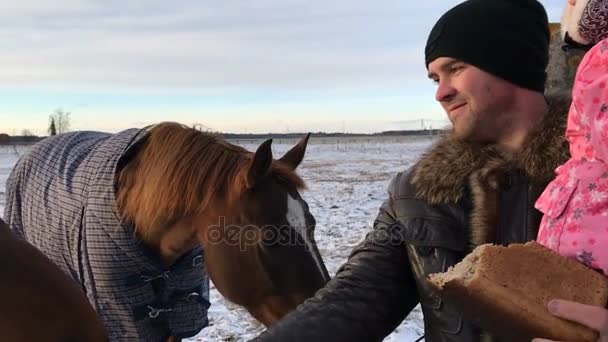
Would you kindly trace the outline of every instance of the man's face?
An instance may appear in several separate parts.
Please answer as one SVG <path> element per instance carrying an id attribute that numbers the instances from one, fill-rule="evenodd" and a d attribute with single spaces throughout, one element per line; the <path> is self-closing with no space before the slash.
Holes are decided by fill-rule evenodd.
<path id="1" fill-rule="evenodd" d="M 471 65 L 449 57 L 440 57 L 429 64 L 429 77 L 438 84 L 435 98 L 443 107 L 453 125 L 455 135 L 464 140 L 488 142 L 496 142 L 504 132 L 507 132 L 511 125 L 508 115 L 514 103 L 516 86 L 508 82 L 479 69 Z"/>

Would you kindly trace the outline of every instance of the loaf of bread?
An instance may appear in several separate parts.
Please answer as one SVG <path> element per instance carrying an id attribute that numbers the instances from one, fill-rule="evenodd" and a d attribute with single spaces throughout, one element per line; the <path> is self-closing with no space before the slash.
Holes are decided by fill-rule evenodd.
<path id="1" fill-rule="evenodd" d="M 444 300 L 459 307 L 467 318 L 477 323 L 480 327 L 501 340 L 508 341 L 531 341 L 532 338 L 539 337 L 562 341 L 577 342 L 581 341 L 595 342 L 598 338 L 597 333 L 584 326 L 555 317 L 547 309 L 548 302 L 552 299 L 564 299 L 586 304 L 605 307 L 608 299 L 608 279 L 603 275 L 575 261 L 562 256 L 535 242 L 529 242 L 525 244 L 514 244 L 506 247 L 487 244 L 478 247 L 460 262 L 446 272 L 429 275 L 429 282 L 437 288 Z"/>

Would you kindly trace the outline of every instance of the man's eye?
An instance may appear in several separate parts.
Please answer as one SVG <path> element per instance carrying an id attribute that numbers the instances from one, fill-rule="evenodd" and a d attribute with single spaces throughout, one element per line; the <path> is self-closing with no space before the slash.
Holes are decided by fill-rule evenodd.
<path id="1" fill-rule="evenodd" d="M 439 83 L 439 79 L 432 79 L 433 84 L 438 85 Z"/>

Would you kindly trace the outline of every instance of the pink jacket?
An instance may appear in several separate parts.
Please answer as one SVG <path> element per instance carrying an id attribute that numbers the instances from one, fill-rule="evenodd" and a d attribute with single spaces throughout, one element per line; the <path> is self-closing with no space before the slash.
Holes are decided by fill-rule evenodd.
<path id="1" fill-rule="evenodd" d="M 537 241 L 565 256 L 577 259 L 587 265 L 608 275 L 608 39 L 605 39 L 592 48 L 584 57 L 578 69 L 573 89 L 573 100 L 569 113 L 566 136 L 570 145 L 571 159 L 556 169 L 556 178 L 547 187 L 536 203 L 536 208 L 544 213 Z"/>

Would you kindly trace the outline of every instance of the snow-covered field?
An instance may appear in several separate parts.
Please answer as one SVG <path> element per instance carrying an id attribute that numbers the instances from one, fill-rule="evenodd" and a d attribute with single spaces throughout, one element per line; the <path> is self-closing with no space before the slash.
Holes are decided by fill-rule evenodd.
<path id="1" fill-rule="evenodd" d="M 305 158 L 299 169 L 299 173 L 307 183 L 309 189 L 302 194 L 317 222 L 315 237 L 330 275 L 334 274 L 341 264 L 345 261 L 353 247 L 362 240 L 371 226 L 380 205 L 386 196 L 386 187 L 394 174 L 409 167 L 431 143 L 431 139 L 427 137 L 393 137 L 371 138 L 311 139 Z M 246 341 L 256 336 L 264 329 L 245 310 L 225 300 L 213 287 L 211 292 L 210 325 L 198 335 L 187 341 Z M 5 201 L 5 183 L 9 173 L 19 156 L 27 150 L 28 146 L 0 146 L 0 215 L 2 215 Z M 385 341 L 414 342 L 423 334 L 420 310 L 416 309 Z M 273 147 L 275 157 L 279 157 L 292 146 L 295 141 L 275 140 Z M 255 150 L 257 143 L 241 141 L 235 141 L 251 150 Z"/>

